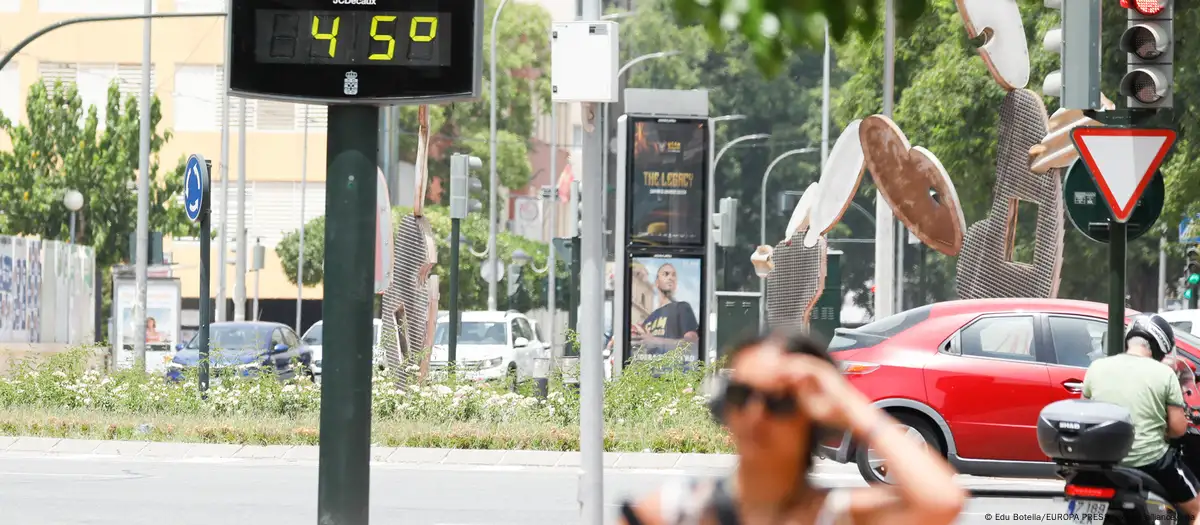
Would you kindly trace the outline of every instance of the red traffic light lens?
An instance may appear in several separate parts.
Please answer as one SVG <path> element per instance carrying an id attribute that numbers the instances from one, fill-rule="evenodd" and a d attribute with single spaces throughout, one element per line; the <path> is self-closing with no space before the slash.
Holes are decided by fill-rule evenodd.
<path id="1" fill-rule="evenodd" d="M 1124 8 L 1132 8 L 1144 16 L 1152 16 L 1160 14 L 1165 8 L 1168 0 L 1121 0 L 1120 5 Z"/>

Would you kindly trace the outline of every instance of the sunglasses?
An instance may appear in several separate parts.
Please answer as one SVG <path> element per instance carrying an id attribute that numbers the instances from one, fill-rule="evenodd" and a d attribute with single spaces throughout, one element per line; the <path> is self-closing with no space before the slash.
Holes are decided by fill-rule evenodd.
<path id="1" fill-rule="evenodd" d="M 727 385 L 725 395 L 726 403 L 738 409 L 744 409 L 752 400 L 759 399 L 768 413 L 777 417 L 784 417 L 794 415 L 798 408 L 795 399 L 790 395 L 783 393 L 764 392 L 746 384 L 732 382 Z"/>

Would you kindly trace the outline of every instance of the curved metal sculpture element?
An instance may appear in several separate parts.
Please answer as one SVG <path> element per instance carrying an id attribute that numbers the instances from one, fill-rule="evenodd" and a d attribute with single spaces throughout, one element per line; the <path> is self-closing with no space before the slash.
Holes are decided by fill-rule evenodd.
<path id="1" fill-rule="evenodd" d="M 815 190 L 812 186 L 805 192 L 804 197 L 809 197 L 809 193 L 814 193 L 808 219 L 812 224 L 804 238 L 805 245 L 809 247 L 815 246 L 817 239 L 832 230 L 850 206 L 858 190 L 865 168 L 865 160 L 859 132 L 862 120 L 856 120 L 849 123 L 834 145 L 822 170 L 818 183 L 819 191 Z M 793 233 L 789 229 L 788 236 Z"/>
<path id="2" fill-rule="evenodd" d="M 931 152 L 919 146 L 913 147 L 900 129 L 888 118 L 881 115 L 874 115 L 863 120 L 860 129 L 860 137 L 867 167 L 879 189 L 879 193 L 891 207 L 896 217 L 902 221 L 912 233 L 933 249 L 950 256 L 957 255 L 962 248 L 966 223 L 954 186 L 941 163 Z"/>
<path id="3" fill-rule="evenodd" d="M 993 78 L 1001 87 L 1008 91 L 1025 88 L 1029 82 L 1030 72 L 1030 60 L 1024 27 L 1019 8 L 1016 0 L 956 0 L 958 10 L 964 21 L 969 38 L 985 37 L 985 43 L 977 49 Z"/>
<path id="4" fill-rule="evenodd" d="M 403 217 L 395 234 L 392 281 L 383 298 L 382 305 L 383 314 L 380 346 L 384 351 L 387 366 L 399 386 L 403 387 L 413 379 L 412 372 L 419 371 L 418 379 L 424 378 L 428 370 L 428 351 L 436 321 L 438 297 L 438 280 L 431 270 L 437 259 L 436 245 L 429 222 L 422 214 L 428 180 L 427 156 L 429 137 L 429 120 L 427 106 L 420 106 L 419 111 L 419 137 L 416 169 L 413 213 Z"/>
<path id="5" fill-rule="evenodd" d="M 1032 174 L 1029 162 L 1029 151 L 1047 136 L 1048 124 L 1046 109 L 1040 97 L 1027 89 L 1010 91 L 1002 104 L 997 155 L 997 166 L 993 205 L 987 218 L 969 227 L 957 270 L 957 287 L 959 298 L 967 299 L 1021 297 L 1052 298 L 1057 296 L 1062 260 L 1062 245 L 1065 232 L 1062 193 L 1062 169 L 1054 168 L 1044 175 Z M 1021 200 L 1038 205 L 1033 265 L 1012 262 L 1018 204 Z"/>
<path id="6" fill-rule="evenodd" d="M 797 330 L 807 330 L 812 312 L 824 288 L 826 272 L 827 250 L 826 240 L 822 236 L 814 247 L 806 247 L 803 242 L 781 241 L 768 257 L 774 265 L 767 277 L 766 316 L 770 327 Z M 801 239 L 806 229 L 796 233 Z"/>

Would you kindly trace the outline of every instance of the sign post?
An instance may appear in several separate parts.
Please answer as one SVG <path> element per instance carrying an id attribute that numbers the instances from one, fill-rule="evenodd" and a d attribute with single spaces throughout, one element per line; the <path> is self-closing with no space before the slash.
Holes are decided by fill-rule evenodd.
<path id="1" fill-rule="evenodd" d="M 184 173 L 184 202 L 187 218 L 193 222 L 199 222 L 200 229 L 199 298 L 199 313 L 200 317 L 198 338 L 199 356 L 199 389 L 202 396 L 206 395 L 209 379 L 209 347 L 210 325 L 212 321 L 212 311 L 210 287 L 211 235 L 210 193 L 211 181 L 209 175 L 211 163 L 198 154 L 193 154 L 186 161 Z"/>
<path id="2" fill-rule="evenodd" d="M 327 354 L 323 364 L 317 513 L 321 525 L 364 525 L 368 523 L 374 301 L 377 230 L 387 224 L 377 224 L 378 185 L 379 107 L 401 104 L 431 104 L 478 99 L 482 82 L 483 0 L 427 0 L 414 7 L 411 0 L 329 1 L 317 0 L 238 0 L 229 4 L 228 89 L 230 95 L 298 103 L 328 105 L 325 292 L 323 314 L 327 339 L 339 341 L 342 351 Z M 426 176 L 426 165 L 417 165 L 418 178 Z"/>
<path id="3" fill-rule="evenodd" d="M 1130 220 L 1143 194 L 1150 185 L 1176 138 L 1176 132 L 1168 129 L 1154 129 L 1079 127 L 1071 131 L 1072 139 L 1080 153 L 1080 158 L 1092 176 L 1112 215 L 1112 220 L 1108 221 L 1109 269 L 1110 298 L 1107 355 L 1123 353 L 1126 267 L 1126 246 Z"/>

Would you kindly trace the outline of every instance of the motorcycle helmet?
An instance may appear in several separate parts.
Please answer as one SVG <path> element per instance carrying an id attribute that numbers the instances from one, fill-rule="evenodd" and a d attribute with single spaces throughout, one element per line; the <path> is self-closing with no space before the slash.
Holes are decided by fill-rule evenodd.
<path id="1" fill-rule="evenodd" d="M 1143 314 L 1133 318 L 1125 333 L 1124 341 L 1127 343 L 1132 337 L 1141 337 L 1149 342 L 1153 359 L 1160 361 L 1175 348 L 1175 339 L 1173 330 L 1169 323 L 1158 314 Z"/>

